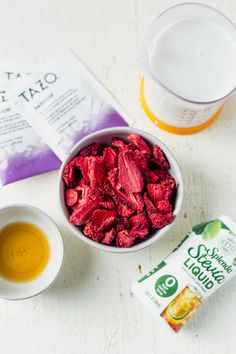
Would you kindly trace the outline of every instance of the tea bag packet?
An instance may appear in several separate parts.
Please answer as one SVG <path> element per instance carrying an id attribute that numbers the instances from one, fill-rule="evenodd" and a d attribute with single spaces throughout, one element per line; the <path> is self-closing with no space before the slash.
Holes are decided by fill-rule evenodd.
<path id="1" fill-rule="evenodd" d="M 28 121 L 32 126 L 36 132 L 51 148 L 62 161 L 74 145 L 83 137 L 88 134 L 104 128 L 116 126 L 127 126 L 129 121 L 127 115 L 103 86 L 89 71 L 72 53 L 68 51 L 62 55 L 41 68 L 39 73 L 31 76 L 29 80 L 22 81 L 16 88 L 12 97 L 15 106 Z"/>
<path id="2" fill-rule="evenodd" d="M 189 234 L 164 261 L 133 285 L 132 289 L 135 295 L 156 314 L 164 319 L 169 326 L 177 333 L 188 320 L 208 297 L 214 293 L 217 289 L 236 274 L 236 224 L 228 217 L 222 215 L 219 219 L 195 226 Z"/>
<path id="3" fill-rule="evenodd" d="M 24 67 L 18 67 L 10 68 L 5 65 L 0 66 L 0 184 L 3 185 L 28 177 L 54 169 L 59 168 L 60 164 L 60 160 L 55 155 L 35 132 L 30 125 L 19 112 L 16 108 L 12 107 L 9 100 L 9 93 L 18 82 L 30 76 L 32 71 Z"/>

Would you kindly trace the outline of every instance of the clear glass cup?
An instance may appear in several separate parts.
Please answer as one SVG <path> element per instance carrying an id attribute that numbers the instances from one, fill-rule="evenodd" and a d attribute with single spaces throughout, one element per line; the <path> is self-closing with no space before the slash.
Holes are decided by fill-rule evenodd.
<path id="1" fill-rule="evenodd" d="M 155 39 L 160 32 L 173 24 L 181 21 L 194 19 L 197 17 L 203 17 L 212 21 L 223 27 L 236 41 L 236 27 L 227 17 L 217 10 L 204 4 L 190 3 L 185 3 L 170 8 L 165 11 L 152 22 L 146 30 L 140 42 L 139 49 L 139 59 L 141 63 L 143 71 L 140 93 L 142 106 L 147 116 L 159 127 L 170 132 L 180 134 L 189 134 L 197 132 L 209 126 L 217 117 L 221 111 L 224 101 L 234 92 L 236 85 L 236 77 L 235 80 L 235 86 L 231 91 L 226 93 L 224 96 L 212 101 L 204 100 L 200 102 L 183 97 L 177 94 L 159 80 L 157 75 L 150 64 L 149 57 L 150 46 L 154 43 Z"/>

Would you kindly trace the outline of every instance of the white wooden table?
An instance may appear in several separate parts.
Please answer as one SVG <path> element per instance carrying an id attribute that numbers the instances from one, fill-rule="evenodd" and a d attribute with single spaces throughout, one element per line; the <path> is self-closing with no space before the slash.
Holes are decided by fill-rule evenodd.
<path id="1" fill-rule="evenodd" d="M 221 354 L 233 354 L 236 350 L 236 304 L 235 300 L 236 280 L 231 281 L 208 301 L 179 335 L 173 335 L 161 326 L 159 321 L 131 294 L 130 284 L 161 261 L 194 224 L 225 213 L 236 220 L 236 160 L 236 97 L 232 97 L 226 104 L 220 118 L 208 129 L 194 136 L 175 136 L 161 131 L 148 121 L 141 109 L 139 101 L 139 89 L 140 71 L 136 55 L 136 47 L 141 34 L 147 24 L 164 9 L 179 2 L 168 0 L 37 0 L 0 0 L 0 62 L 40 64 L 66 47 L 72 48 L 111 91 L 135 120 L 135 125 L 156 135 L 171 148 L 181 166 L 185 182 L 185 202 L 175 227 L 162 241 L 143 251 L 127 255 L 116 255 L 104 253 L 90 248 L 73 236 L 61 221 L 57 203 L 57 171 L 12 184 L 0 189 L 0 206 L 17 202 L 30 203 L 43 209 L 57 222 L 63 233 L 66 247 L 66 256 L 64 268 L 60 277 L 54 286 L 42 295 L 26 301 L 14 302 L 0 301 L 0 354 L 73 354 L 77 353 L 96 354 L 104 353 L 121 354 L 170 354 L 174 353 Z M 236 2 L 232 0 L 204 1 L 223 11 L 236 23 Z"/>

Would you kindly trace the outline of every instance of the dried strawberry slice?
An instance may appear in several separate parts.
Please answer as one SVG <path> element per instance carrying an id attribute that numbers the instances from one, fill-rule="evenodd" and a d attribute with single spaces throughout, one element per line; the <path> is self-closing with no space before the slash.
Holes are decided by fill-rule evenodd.
<path id="1" fill-rule="evenodd" d="M 120 191 L 115 191 L 115 195 L 116 199 L 118 202 L 120 201 L 125 204 L 129 206 L 132 209 L 137 211 L 141 211 L 143 209 L 144 205 L 144 203 L 142 197 L 140 193 L 132 193 L 129 195 L 126 194 Z"/>
<path id="2" fill-rule="evenodd" d="M 160 213 L 155 213 L 153 214 L 149 217 L 151 221 L 152 225 L 154 229 L 160 229 L 164 227 L 172 222 L 174 218 L 174 216 L 172 212 L 170 212 L 164 215 Z"/>
<path id="3" fill-rule="evenodd" d="M 90 222 L 84 227 L 83 231 L 84 235 L 90 238 L 96 242 L 99 243 L 101 243 L 104 236 L 102 232 L 100 232 L 94 228 L 93 224 Z"/>
<path id="4" fill-rule="evenodd" d="M 117 189 L 117 190 L 121 188 L 121 186 L 118 182 L 118 168 L 113 168 L 115 169 L 110 170 L 108 174 L 108 181 L 109 181 L 111 186 L 115 189 Z"/>
<path id="5" fill-rule="evenodd" d="M 125 226 L 123 222 L 121 221 L 123 220 L 118 220 L 117 224 L 116 225 L 116 231 L 117 233 L 124 230 L 125 228 Z"/>
<path id="6" fill-rule="evenodd" d="M 159 182 L 161 178 L 158 175 L 155 171 L 156 170 L 146 169 L 145 174 L 146 179 L 147 183 L 152 183 L 150 184 L 154 183 L 154 184 Z"/>
<path id="7" fill-rule="evenodd" d="M 78 198 L 78 194 L 77 190 L 73 189 L 67 189 L 65 192 L 65 197 L 66 205 L 68 206 L 72 206 L 77 203 Z"/>
<path id="8" fill-rule="evenodd" d="M 98 209 L 94 211 L 92 215 L 92 223 L 94 226 L 98 231 L 102 231 L 109 228 L 115 224 L 117 220 L 115 210 L 106 210 Z"/>
<path id="9" fill-rule="evenodd" d="M 95 209 L 97 209 L 99 206 L 99 201 L 95 200 L 90 200 L 80 204 L 78 208 L 74 210 L 69 219 L 69 221 L 73 224 L 78 226 L 86 224 L 89 222 Z"/>
<path id="10" fill-rule="evenodd" d="M 107 169 L 111 169 L 115 167 L 116 159 L 116 152 L 113 148 L 109 147 L 106 147 L 104 150 L 103 154 L 104 158 L 104 164 Z"/>
<path id="11" fill-rule="evenodd" d="M 112 200 L 107 200 L 109 201 L 103 201 L 99 203 L 100 207 L 106 209 L 111 210 L 115 209 L 115 206 Z"/>
<path id="12" fill-rule="evenodd" d="M 116 242 L 117 247 L 127 248 L 132 247 L 135 243 L 135 238 L 130 236 L 130 234 L 128 230 L 122 230 L 124 231 L 119 231 L 117 235 Z"/>
<path id="13" fill-rule="evenodd" d="M 128 139 L 141 151 L 144 151 L 147 155 L 149 158 L 151 154 L 151 150 L 150 148 L 144 140 L 138 135 L 132 133 L 128 135 Z"/>
<path id="14" fill-rule="evenodd" d="M 106 175 L 106 173 L 102 163 L 103 160 L 100 159 L 100 156 L 92 156 L 88 157 L 88 176 L 90 181 L 90 185 L 92 189 L 95 189 L 100 187 L 103 183 L 105 179 Z"/>
<path id="15" fill-rule="evenodd" d="M 117 192 L 118 197 L 132 209 L 133 209 L 137 211 L 141 211 L 143 209 L 144 205 L 144 203 L 142 197 L 140 193 L 132 193 L 129 195 L 126 194 L 119 191 L 120 192 Z"/>
<path id="16" fill-rule="evenodd" d="M 79 168 L 83 177 L 86 181 L 89 181 L 88 172 L 88 157 L 78 156 L 74 158 L 70 163 L 71 166 Z"/>
<path id="17" fill-rule="evenodd" d="M 63 178 L 68 187 L 75 187 L 77 183 L 77 178 L 75 166 L 71 162 L 66 165 L 64 170 L 63 173 Z"/>
<path id="18" fill-rule="evenodd" d="M 90 199 L 94 199 L 99 197 L 100 196 L 96 195 L 90 186 L 85 180 L 86 179 L 82 179 L 76 188 L 75 188 L 78 192 L 78 202 L 84 203 L 86 201 Z"/>
<path id="19" fill-rule="evenodd" d="M 134 212 L 135 211 L 128 206 L 119 202 L 117 204 L 117 212 L 120 216 L 125 217 L 130 217 Z"/>
<path id="20" fill-rule="evenodd" d="M 116 147 L 123 150 L 126 150 L 126 146 L 127 146 L 124 141 L 116 137 L 113 137 L 111 141 L 111 144 Z"/>
<path id="21" fill-rule="evenodd" d="M 160 184 L 147 184 L 147 186 L 148 194 L 152 200 L 155 204 L 159 201 L 165 199 L 165 188 Z"/>
<path id="22" fill-rule="evenodd" d="M 164 153 L 161 148 L 158 145 L 154 145 L 153 148 L 153 157 L 152 161 L 155 163 L 160 167 L 164 169 L 169 169 L 170 167 L 170 165 Z"/>
<path id="23" fill-rule="evenodd" d="M 104 144 L 98 143 L 92 143 L 92 144 L 86 147 L 80 151 L 79 155 L 82 156 L 93 156 L 102 154 L 104 146 Z"/>
<path id="24" fill-rule="evenodd" d="M 147 212 L 153 228 L 155 229 L 159 229 L 165 226 L 173 221 L 173 214 L 172 212 L 162 215 L 164 214 L 158 213 L 158 212 L 156 208 L 148 197 L 146 193 L 145 193 L 144 197 L 144 201 L 146 206 Z"/>
<path id="25" fill-rule="evenodd" d="M 134 205 L 134 206 L 133 210 L 134 209 L 138 211 L 139 211 L 143 210 L 144 206 L 144 202 L 142 197 L 141 194 L 142 193 L 134 193 L 130 195 L 129 194 L 129 198 L 133 205 Z M 132 208 L 132 205 L 131 206 Z"/>
<path id="26" fill-rule="evenodd" d="M 122 222 L 126 229 L 130 229 L 130 221 L 128 217 L 121 217 L 121 222 Z"/>
<path id="27" fill-rule="evenodd" d="M 167 187 L 162 184 L 147 184 L 147 187 L 148 193 L 153 202 L 157 205 L 157 202 L 166 199 L 164 200 L 169 200 L 172 194 L 172 192 L 171 188 Z"/>
<path id="28" fill-rule="evenodd" d="M 154 170 L 157 175 L 161 180 L 165 180 L 169 178 L 172 178 L 168 172 L 169 171 L 165 170 L 159 168 Z"/>
<path id="29" fill-rule="evenodd" d="M 129 206 L 131 209 L 136 210 L 142 210 L 144 206 L 144 201 L 143 203 L 142 197 L 140 193 L 132 193 L 128 195 L 120 190 L 120 186 L 117 181 L 118 179 L 117 173 L 118 171 L 116 167 L 115 169 L 111 170 L 108 175 L 108 179 L 109 183 L 108 184 L 106 180 L 104 184 L 103 185 L 103 193 L 114 200 L 117 205 L 120 203 Z"/>
<path id="30" fill-rule="evenodd" d="M 152 202 L 147 195 L 147 193 L 144 193 L 143 199 L 145 204 L 148 215 L 150 218 L 150 214 L 151 215 L 155 213 L 157 213 L 157 209 L 156 208 Z"/>
<path id="31" fill-rule="evenodd" d="M 131 153 L 131 155 L 133 159 L 137 164 L 142 172 L 146 171 L 148 166 L 148 160 L 147 155 L 145 151 L 140 151 L 136 149 L 136 150 Z"/>
<path id="32" fill-rule="evenodd" d="M 130 222 L 131 228 L 130 235 L 131 237 L 140 238 L 144 238 L 148 235 L 149 229 L 149 219 L 142 213 L 135 215 L 130 218 Z"/>
<path id="33" fill-rule="evenodd" d="M 133 159 L 130 154 L 124 151 L 120 151 L 118 157 L 118 180 L 122 187 L 126 192 L 128 194 L 134 193 L 138 193 L 142 191 L 144 187 L 143 177 L 139 167 L 135 161 Z"/>
<path id="34" fill-rule="evenodd" d="M 110 229 L 112 230 L 106 232 L 105 235 L 104 240 L 103 238 L 102 243 L 110 245 L 114 240 L 116 235 L 116 232 L 114 228 Z"/>
<path id="35" fill-rule="evenodd" d="M 172 211 L 172 207 L 168 200 L 161 200 L 163 201 L 158 201 L 156 205 L 158 212 L 162 214 L 166 214 Z"/>
<path id="36" fill-rule="evenodd" d="M 169 188 L 173 191 L 175 189 L 176 183 L 174 179 L 175 178 L 169 177 L 167 178 L 163 180 L 162 180 L 161 184 L 164 186 Z"/>

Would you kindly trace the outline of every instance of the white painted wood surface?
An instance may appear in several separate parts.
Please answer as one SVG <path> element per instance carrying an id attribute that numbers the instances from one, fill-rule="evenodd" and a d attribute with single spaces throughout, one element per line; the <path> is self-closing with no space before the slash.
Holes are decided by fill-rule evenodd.
<path id="1" fill-rule="evenodd" d="M 160 242 L 145 250 L 135 254 L 123 255 L 108 254 L 89 248 L 71 234 L 60 219 L 57 201 L 57 171 L 12 184 L 0 190 L 0 206 L 17 202 L 30 203 L 43 209 L 57 222 L 63 232 L 66 248 L 65 264 L 61 276 L 53 287 L 43 294 L 27 301 L 15 302 L 0 301 L 0 354 L 73 354 L 77 353 L 96 354 L 104 353 L 121 354 L 170 354 L 174 353 L 213 354 L 232 354 L 236 352 L 235 320 L 236 314 L 236 280 L 232 280 L 208 301 L 179 335 L 173 335 L 162 327 L 159 322 L 131 293 L 130 284 L 163 259 L 189 229 L 192 225 L 224 213 L 236 219 L 236 160 L 236 96 L 232 97 L 225 105 L 223 112 L 217 122 L 204 132 L 191 136 L 175 136 L 161 131 L 148 121 L 141 109 L 139 101 L 139 87 L 140 71 L 136 55 L 136 47 L 141 34 L 147 24 L 164 9 L 180 2 L 168 0 L 6 0 L 0 0 L 0 62 L 40 64 L 66 47 L 71 47 L 111 91 L 135 120 L 135 125 L 156 135 L 171 148 L 181 166 L 185 181 L 185 202 L 182 212 L 174 229 Z M 223 11 L 236 23 L 236 0 L 204 1 Z"/>

